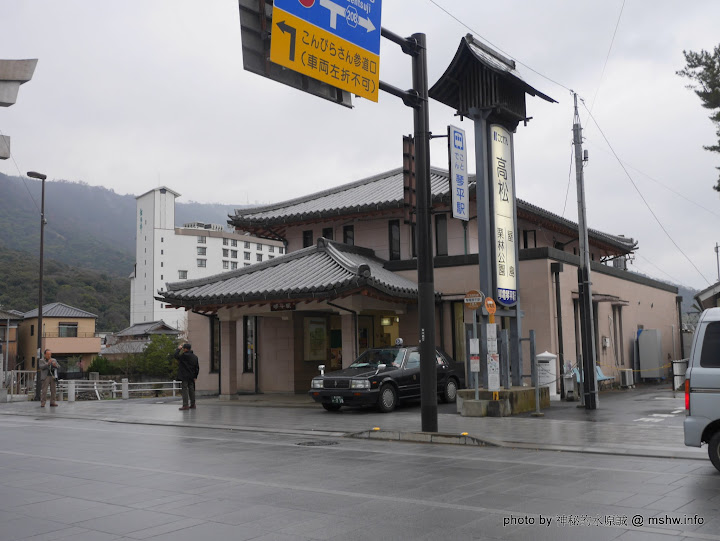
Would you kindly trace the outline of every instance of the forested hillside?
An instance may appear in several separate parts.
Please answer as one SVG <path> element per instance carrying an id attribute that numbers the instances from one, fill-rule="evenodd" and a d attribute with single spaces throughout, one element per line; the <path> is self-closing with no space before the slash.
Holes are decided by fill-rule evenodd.
<path id="1" fill-rule="evenodd" d="M 115 277 L 99 271 L 72 267 L 58 261 L 45 259 L 44 270 L 43 304 L 61 302 L 98 315 L 96 327 L 98 331 L 117 331 L 129 326 L 130 283 L 128 279 Z M 12 309 L 24 312 L 37 308 L 38 299 L 39 259 L 27 253 L 0 247 L 0 305 L 5 309 Z"/>
<path id="2" fill-rule="evenodd" d="M 135 195 L 120 195 L 106 188 L 64 181 L 45 181 L 45 214 L 46 220 L 44 245 L 45 271 L 44 303 L 59 301 L 99 315 L 98 330 L 120 330 L 129 324 L 129 277 L 135 261 L 135 224 L 136 204 Z M 6 309 L 28 311 L 37 307 L 38 294 L 41 182 L 33 179 L 8 176 L 0 173 L 0 301 Z M 176 207 L 176 225 L 197 221 L 225 224 L 235 207 L 231 205 L 188 203 L 177 202 Z"/>

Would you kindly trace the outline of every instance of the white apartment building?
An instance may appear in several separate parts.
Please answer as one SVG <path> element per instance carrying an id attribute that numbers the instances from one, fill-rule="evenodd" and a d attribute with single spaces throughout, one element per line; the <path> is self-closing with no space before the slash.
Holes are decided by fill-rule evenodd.
<path id="1" fill-rule="evenodd" d="M 134 271 L 130 276 L 131 288 L 130 325 L 161 320 L 185 333 L 187 327 L 187 314 L 183 311 L 168 307 L 153 298 L 159 291 L 163 291 L 166 283 L 201 278 L 233 270 L 259 262 L 266 261 L 286 252 L 283 243 L 236 232 L 223 225 L 198 222 L 187 223 L 180 227 L 175 227 L 175 199 L 181 195 L 166 187 L 159 187 L 137 196 L 136 229 L 136 261 Z"/>

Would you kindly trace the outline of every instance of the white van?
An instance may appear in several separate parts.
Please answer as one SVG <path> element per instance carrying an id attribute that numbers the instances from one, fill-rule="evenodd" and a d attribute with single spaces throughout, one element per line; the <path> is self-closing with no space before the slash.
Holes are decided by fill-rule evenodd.
<path id="1" fill-rule="evenodd" d="M 685 392 L 686 419 L 684 421 L 684 437 L 686 446 L 700 447 L 704 443 L 708 444 L 709 457 L 715 467 L 720 471 L 720 308 L 712 308 L 704 311 L 701 315 L 696 329 L 686 375 Z"/>

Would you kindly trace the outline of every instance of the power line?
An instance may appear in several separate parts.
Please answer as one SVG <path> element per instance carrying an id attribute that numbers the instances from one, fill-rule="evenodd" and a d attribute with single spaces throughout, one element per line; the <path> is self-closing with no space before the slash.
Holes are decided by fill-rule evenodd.
<path id="1" fill-rule="evenodd" d="M 31 193 L 25 181 L 25 177 L 22 173 L 9 147 L 5 142 L 4 135 L 1 129 L 0 131 L 0 135 L 4 145 L 7 149 L 10 156 L 18 172 L 18 175 L 21 179 L 39 215 L 41 211 Z"/>
<path id="2" fill-rule="evenodd" d="M 651 265 L 660 272 L 670 278 L 676 283 L 678 284 L 682 284 L 682 282 L 659 267 L 654 263 L 647 258 L 642 255 L 638 254 L 637 255 Z"/>
<path id="3" fill-rule="evenodd" d="M 568 176 L 568 181 L 566 190 L 565 203 L 564 201 L 563 211 L 561 216 L 564 217 L 570 188 L 574 153 L 573 143 L 571 141 L 570 150 L 571 150 L 570 155 L 570 160 Z"/>
<path id="4" fill-rule="evenodd" d="M 645 205 L 664 233 L 676 248 L 685 258 L 704 280 L 710 285 L 710 281 L 706 278 L 698 268 L 674 240 L 652 209 L 647 201 L 644 197 L 624 165 L 615 152 L 612 146 L 599 125 L 597 121 L 587 107 L 583 99 L 581 99 L 583 105 L 588 112 L 589 117 L 590 117 L 618 162 Z"/>
<path id="5" fill-rule="evenodd" d="M 623 2 L 616 24 L 604 63 L 599 81 L 598 82 L 592 101 L 590 108 L 590 112 L 593 110 L 596 99 L 599 92 L 612 49 L 624 9 L 625 3 L 626 0 L 623 0 Z"/>
<path id="6" fill-rule="evenodd" d="M 705 211 L 717 217 L 720 217 L 720 213 L 708 208 L 697 202 L 690 199 L 680 192 L 675 190 L 629 163 L 624 161 L 621 161 L 624 165 L 633 170 L 679 197 Z M 600 146 L 592 146 L 595 148 L 603 152 L 608 153 L 605 149 Z"/>
<path id="7" fill-rule="evenodd" d="M 427 0 L 467 29 L 471 31 L 474 37 L 481 39 L 505 55 L 513 59 L 517 63 L 523 66 L 534 73 L 555 84 L 571 92 L 572 92 L 572 89 L 534 69 L 516 58 L 488 40 L 472 28 L 434 0 Z"/>

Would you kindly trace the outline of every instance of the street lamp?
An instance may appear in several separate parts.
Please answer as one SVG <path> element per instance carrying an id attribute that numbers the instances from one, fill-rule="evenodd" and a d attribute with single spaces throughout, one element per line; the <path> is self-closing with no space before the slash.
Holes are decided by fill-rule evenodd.
<path id="1" fill-rule="evenodd" d="M 44 228 L 46 221 L 44 216 L 45 198 L 45 181 L 47 177 L 46 174 L 30 171 L 26 173 L 28 177 L 38 179 L 42 181 L 41 214 L 40 240 L 39 277 L 38 313 L 37 334 L 36 378 L 35 401 L 40 400 L 41 387 L 41 383 L 39 363 L 42 353 L 42 335 L 43 293 L 43 275 L 44 263 L 43 259 L 44 237 Z"/>

